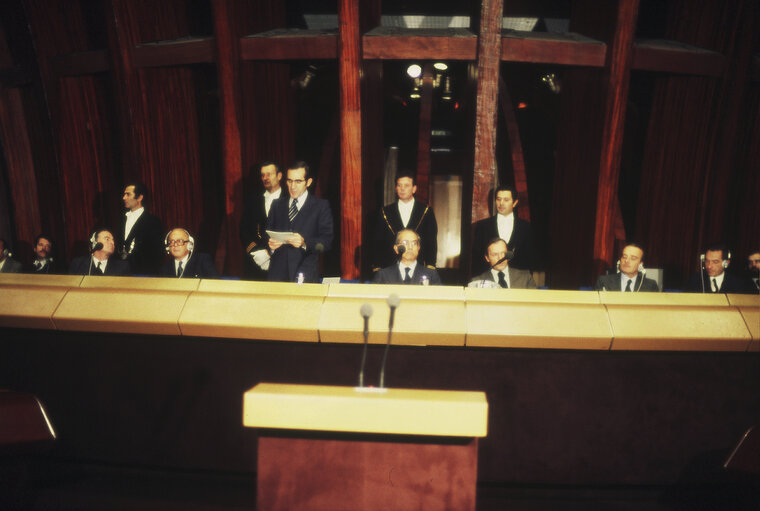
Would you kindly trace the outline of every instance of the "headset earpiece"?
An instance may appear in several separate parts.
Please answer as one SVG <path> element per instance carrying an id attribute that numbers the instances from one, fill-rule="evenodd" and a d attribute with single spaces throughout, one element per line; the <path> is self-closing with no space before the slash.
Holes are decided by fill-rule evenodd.
<path id="1" fill-rule="evenodd" d="M 89 239 L 90 245 L 90 251 L 94 250 L 97 243 L 97 237 L 98 231 L 93 231 Z"/>
<path id="2" fill-rule="evenodd" d="M 187 247 L 188 251 L 192 252 L 194 248 L 194 239 L 192 235 L 186 229 L 182 228 L 174 228 L 167 232 L 164 242 L 166 253 L 170 253 L 169 237 L 172 231 L 180 229 L 187 235 L 188 239 Z"/>

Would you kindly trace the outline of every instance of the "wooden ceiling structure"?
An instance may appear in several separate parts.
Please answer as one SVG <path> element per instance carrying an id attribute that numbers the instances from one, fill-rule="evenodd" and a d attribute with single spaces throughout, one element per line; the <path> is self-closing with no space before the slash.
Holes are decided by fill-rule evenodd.
<path id="1" fill-rule="evenodd" d="M 523 32 L 502 29 L 502 18 L 511 0 L 484 0 L 472 6 L 470 29 L 405 29 L 381 26 L 382 0 L 337 0 L 338 31 L 286 28 L 286 1 L 209 0 L 207 12 L 213 19 L 213 36 L 191 37 L 186 8 L 204 3 L 168 0 L 159 7 L 137 0 L 78 1 L 20 0 L 8 3 L 0 41 L 0 127 L 16 239 L 29 241 L 41 230 L 53 232 L 71 255 L 93 224 L 114 222 L 114 194 L 127 179 L 141 178 L 157 195 L 184 199 L 185 205 L 156 200 L 154 208 L 168 224 L 182 224 L 216 242 L 217 260 L 230 275 L 240 272 L 240 248 L 236 233 L 243 201 L 250 166 L 263 159 L 289 160 L 296 156 L 292 139 L 298 124 L 289 90 L 288 62 L 323 60 L 338 62 L 340 205 L 340 270 L 345 279 L 360 275 L 367 213 L 377 206 L 369 197 L 368 182 L 382 172 L 382 112 L 375 107 L 382 81 L 382 62 L 398 60 L 462 61 L 472 65 L 475 92 L 471 149 L 472 175 L 465 180 L 463 247 L 469 247 L 469 224 L 489 215 L 487 196 L 496 179 L 498 112 L 508 101 L 502 75 L 503 63 L 554 65 L 567 67 L 562 128 L 568 134 L 558 150 L 551 235 L 556 249 L 575 243 L 577 269 L 571 277 L 554 279 L 555 287 L 571 287 L 589 281 L 616 258 L 616 239 L 625 238 L 617 199 L 631 72 L 648 72 L 679 81 L 692 91 L 696 83 L 713 83 L 712 96 L 734 95 L 704 122 L 718 124 L 707 136 L 715 148 L 704 165 L 717 168 L 701 176 L 702 190 L 717 185 L 724 191 L 760 187 L 750 169 L 721 179 L 720 166 L 750 164 L 760 127 L 741 107 L 755 108 L 759 70 L 757 2 L 737 0 L 729 9 L 711 1 L 697 7 L 679 0 L 671 0 L 668 33 L 685 33 L 683 39 L 636 39 L 640 0 L 572 0 L 569 33 Z M 684 248 L 661 252 L 662 264 L 690 264 L 688 253 L 697 253 L 714 232 L 740 216 L 752 199 L 737 198 L 738 207 L 722 201 L 723 223 L 711 223 L 710 195 L 704 191 Z M 218 92 L 218 133 L 204 132 L 209 108 L 198 99 L 196 66 L 212 66 Z M 723 18 L 702 28 L 736 34 L 721 47 L 718 35 L 699 47 L 678 20 L 694 10 L 703 20 L 720 14 Z M 417 171 L 424 184 L 430 169 L 428 129 L 421 128 Z M 760 231 L 760 219 L 754 211 L 727 237 L 736 242 Z M 592 91 L 594 95 L 589 124 L 579 125 L 577 100 Z M 572 195 L 580 195 L 591 205 L 576 214 L 581 225 L 567 229 L 568 215 L 574 215 Z M 635 234 L 650 242 L 662 235 L 643 219 Z M 733 124 L 733 140 L 716 140 L 716 130 Z M 548 270 L 560 270 L 566 261 L 548 254 Z M 526 193 L 525 170 L 516 165 L 515 178 Z M 510 140 L 519 140 L 515 122 L 508 122 Z M 21 42 L 26 24 L 33 51 Z M 422 109 L 421 127 L 429 126 L 429 110 Z M 224 198 L 221 207 L 208 197 L 216 193 Z M 758 241 L 755 237 L 736 248 L 747 248 Z M 320 167 L 329 167 L 331 157 L 324 155 Z M 677 119 L 678 111 L 662 114 Z M 643 174 L 663 172 L 662 166 Z M 255 83 L 265 75 L 266 85 Z"/>

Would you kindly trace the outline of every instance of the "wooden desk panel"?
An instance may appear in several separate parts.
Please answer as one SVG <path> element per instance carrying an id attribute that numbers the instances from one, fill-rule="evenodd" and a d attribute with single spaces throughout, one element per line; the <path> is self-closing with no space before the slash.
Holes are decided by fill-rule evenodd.
<path id="1" fill-rule="evenodd" d="M 321 342 L 363 342 L 363 319 L 360 314 L 360 308 L 366 302 L 373 307 L 373 314 L 370 319 L 370 343 L 386 343 L 390 311 L 387 301 L 388 296 L 395 293 L 400 297 L 400 304 L 395 313 L 393 337 L 393 345 L 430 345 L 463 346 L 465 337 L 464 294 L 461 287 L 449 286 L 417 286 L 362 284 L 333 284 L 323 305 L 319 322 L 320 338 Z"/>
<path id="2" fill-rule="evenodd" d="M 76 275 L 40 275 L 17 273 L 0 273 L 0 286 L 8 285 L 27 286 L 52 287 L 61 287 L 70 288 L 79 287 L 79 286 L 84 277 Z"/>
<path id="3" fill-rule="evenodd" d="M 0 326 L 18 328 L 56 329 L 52 319 L 54 313 L 68 291 L 67 287 L 46 287 L 27 285 L 1 285 L 0 290 Z"/>

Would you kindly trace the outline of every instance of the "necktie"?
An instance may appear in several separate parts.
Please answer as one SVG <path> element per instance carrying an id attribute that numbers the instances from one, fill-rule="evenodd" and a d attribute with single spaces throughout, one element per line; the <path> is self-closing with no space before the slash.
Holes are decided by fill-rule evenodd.
<path id="1" fill-rule="evenodd" d="M 176 276 L 179 278 L 182 276 L 182 272 L 183 270 L 182 266 L 182 262 L 180 261 L 177 268 Z"/>
<path id="2" fill-rule="evenodd" d="M 404 281 L 403 279 L 404 284 L 410 284 L 411 282 L 411 278 L 410 273 L 411 269 L 408 267 L 406 267 L 405 270 L 405 276 Z"/>
<path id="3" fill-rule="evenodd" d="M 719 290 L 716 279 L 714 278 L 712 279 L 713 287 L 713 292 L 716 292 L 716 294 Z"/>
<path id="4" fill-rule="evenodd" d="M 503 271 L 499 271 L 498 273 L 499 285 L 503 288 L 507 288 L 509 287 L 505 279 L 505 275 Z"/>
<path id="5" fill-rule="evenodd" d="M 630 279 L 628 279 L 625 290 L 625 292 L 630 292 L 632 291 L 631 287 L 632 283 L 632 280 Z"/>
<path id="6" fill-rule="evenodd" d="M 291 200 L 291 203 L 289 211 L 289 221 L 292 222 L 298 212 L 298 209 L 296 203 L 297 202 L 295 199 Z"/>
<path id="7" fill-rule="evenodd" d="M 103 275 L 102 264 L 102 262 L 98 262 L 97 265 L 97 272 L 102 275 Z"/>

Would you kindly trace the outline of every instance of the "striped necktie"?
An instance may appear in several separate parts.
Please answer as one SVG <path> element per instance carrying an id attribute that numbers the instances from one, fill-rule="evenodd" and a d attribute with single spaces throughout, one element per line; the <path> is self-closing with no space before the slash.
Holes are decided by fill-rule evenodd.
<path id="1" fill-rule="evenodd" d="M 294 198 L 293 200 L 292 198 L 291 203 L 289 210 L 289 221 L 292 222 L 295 217 L 298 213 L 297 202 Z"/>

